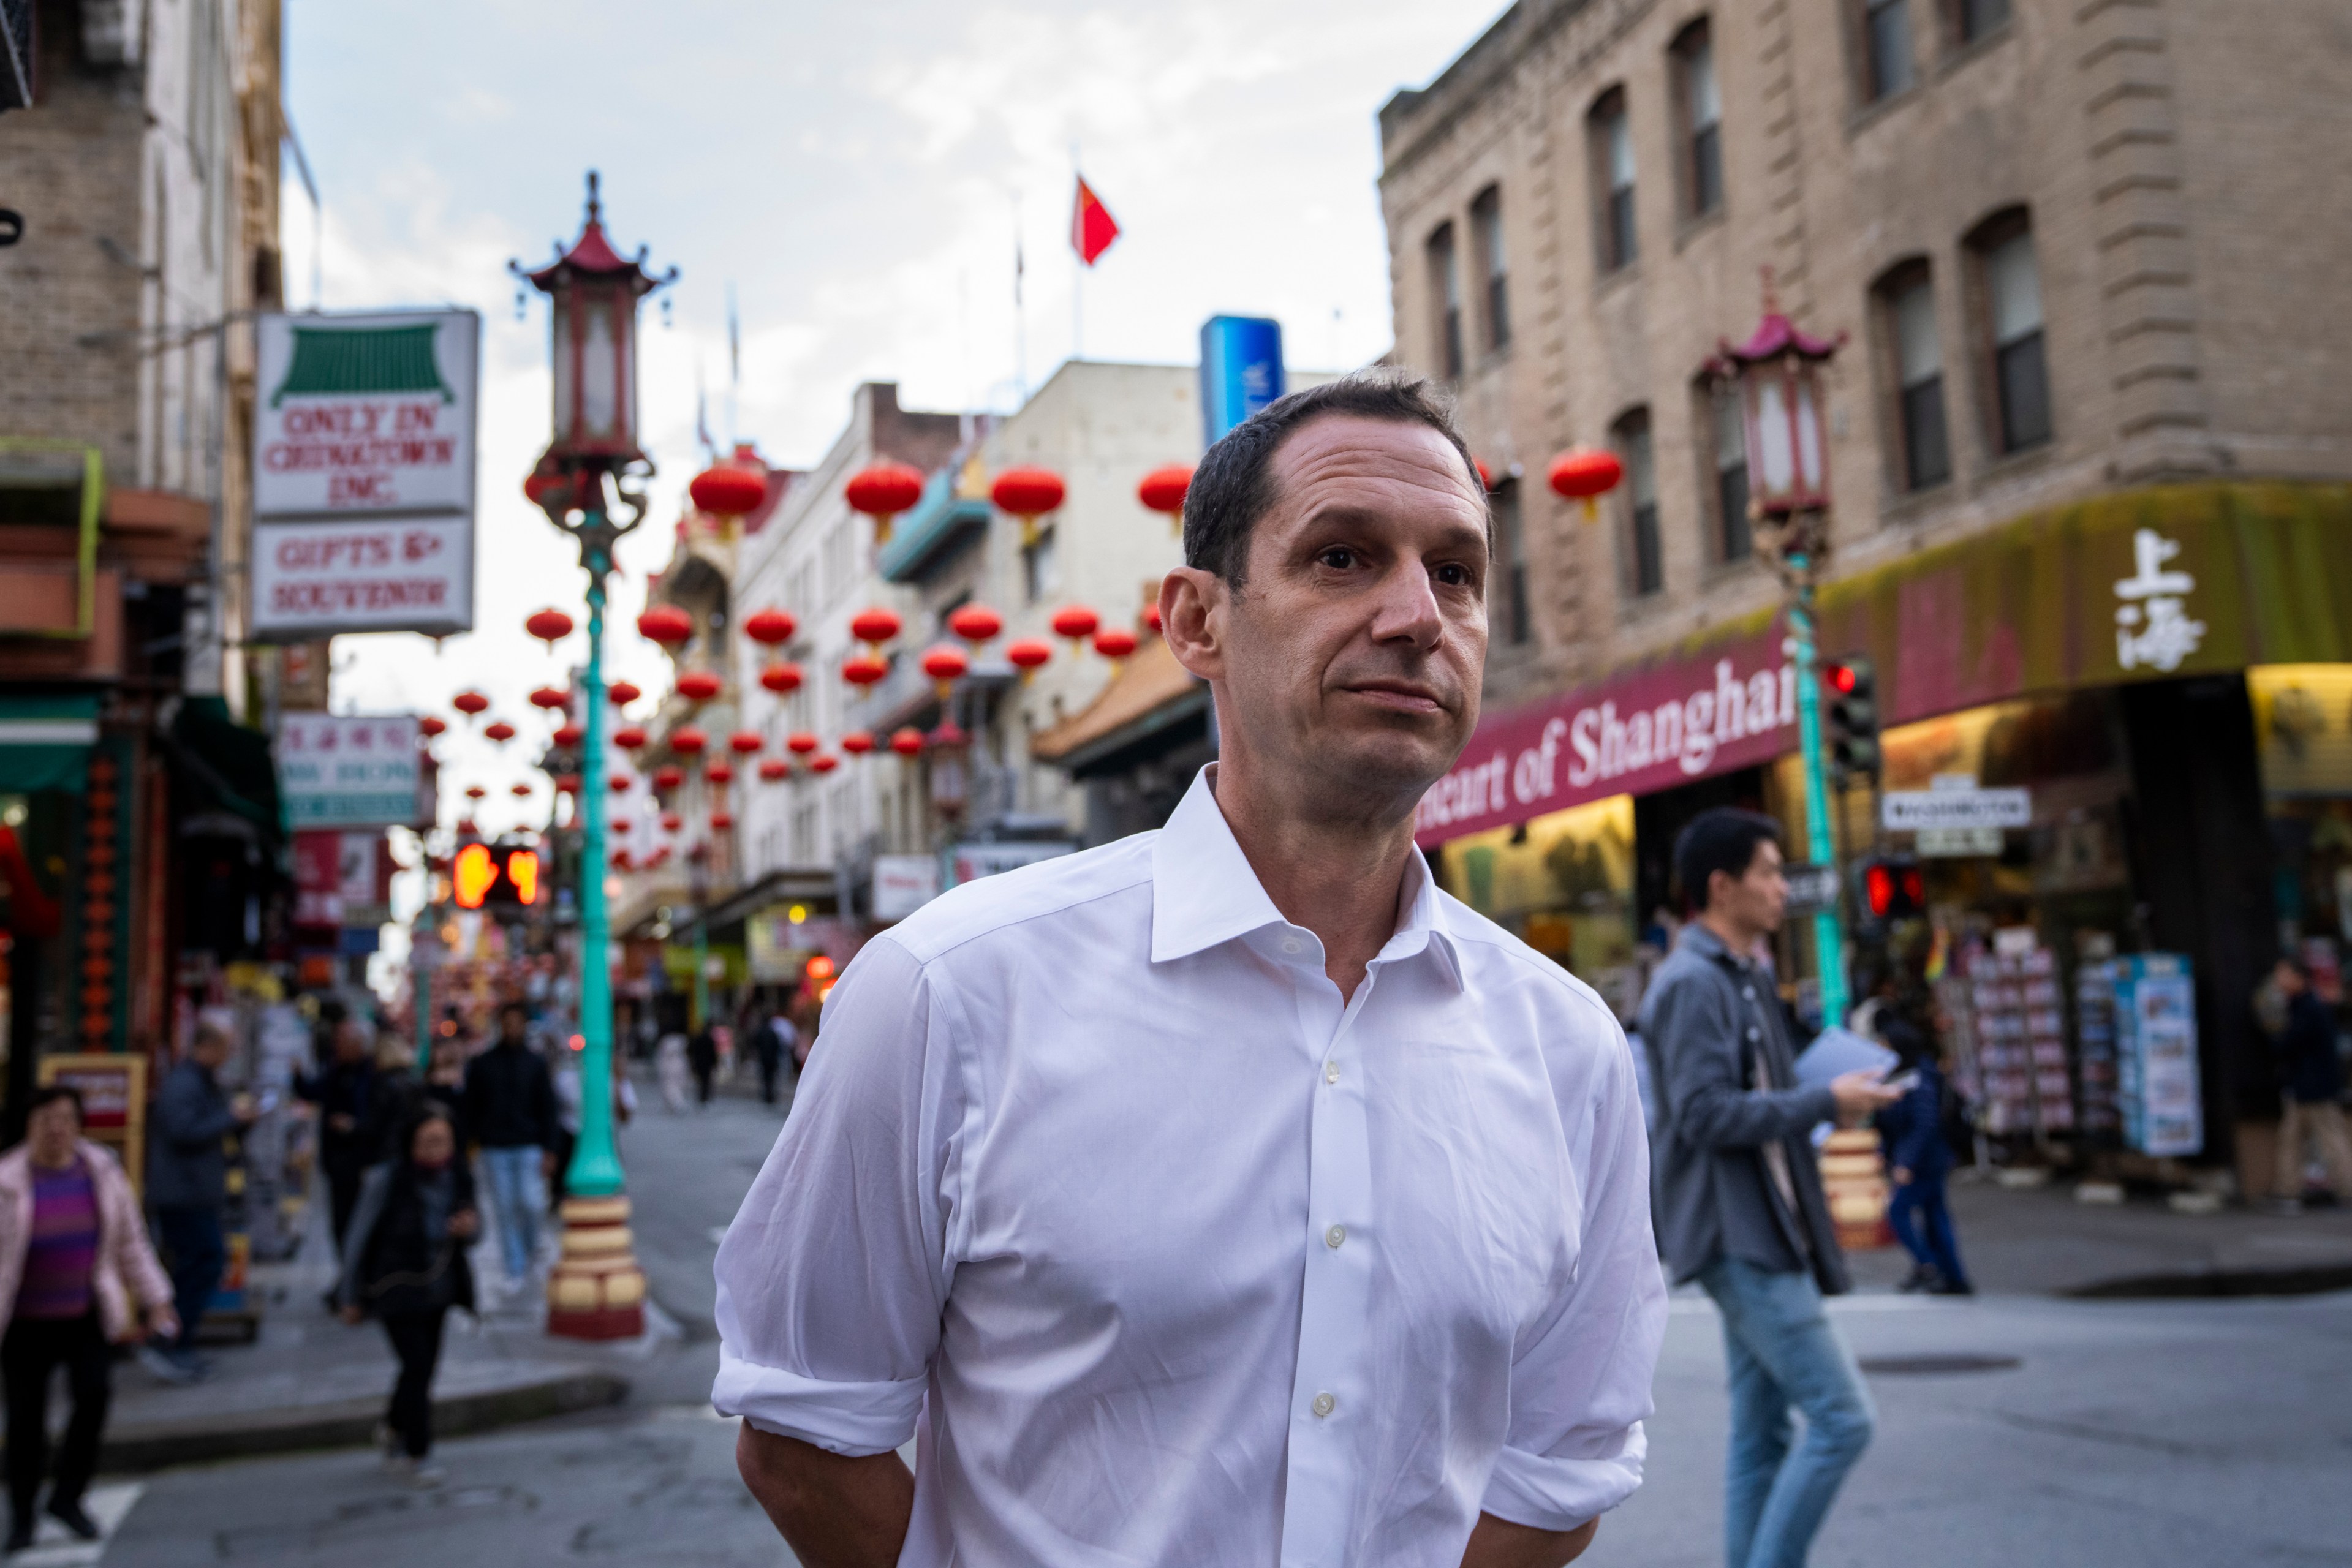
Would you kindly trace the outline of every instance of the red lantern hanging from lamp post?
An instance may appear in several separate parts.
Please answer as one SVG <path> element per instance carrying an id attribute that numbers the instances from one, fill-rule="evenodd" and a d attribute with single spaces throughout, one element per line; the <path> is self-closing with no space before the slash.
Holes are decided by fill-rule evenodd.
<path id="1" fill-rule="evenodd" d="M 1623 477 L 1623 465 L 1616 455 L 1604 449 L 1573 449 L 1556 456 L 1547 476 L 1551 488 L 1564 498 L 1581 502 L 1587 522 L 1596 518 L 1598 497 L 1614 489 Z"/>
<path id="2" fill-rule="evenodd" d="M 920 499 L 925 486 L 922 474 L 907 465 L 885 459 L 854 475 L 845 486 L 845 498 L 852 509 L 874 518 L 876 544 L 887 543 L 894 517 L 914 507 Z"/>
<path id="3" fill-rule="evenodd" d="M 1171 464 L 1153 470 L 1145 476 L 1139 485 L 1138 498 L 1146 508 L 1167 515 L 1172 532 L 1181 534 L 1182 511 L 1193 470 L 1189 465 Z"/>
<path id="4" fill-rule="evenodd" d="M 550 647 L 570 634 L 574 626 L 573 619 L 562 611 L 551 607 L 540 610 L 526 619 L 525 626 L 530 635 L 547 643 Z"/>
<path id="5" fill-rule="evenodd" d="M 991 486 L 991 498 L 998 508 L 1019 519 L 1024 548 L 1035 544 L 1038 533 L 1037 518 L 1060 509 L 1066 497 L 1066 486 L 1059 476 L 1047 469 L 1033 465 L 1020 465 L 1003 470 Z"/>
<path id="6" fill-rule="evenodd" d="M 723 536 L 732 538 L 741 518 L 757 509 L 765 497 L 769 479 L 763 466 L 756 467 L 739 455 L 738 458 L 716 464 L 695 476 L 688 486 L 689 498 L 698 509 L 720 519 Z"/>

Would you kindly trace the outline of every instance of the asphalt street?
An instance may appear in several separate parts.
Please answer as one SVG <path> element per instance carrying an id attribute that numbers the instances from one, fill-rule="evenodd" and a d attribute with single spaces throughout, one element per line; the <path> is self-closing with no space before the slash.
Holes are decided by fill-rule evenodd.
<path id="1" fill-rule="evenodd" d="M 1869 1367 L 1880 1431 L 1814 1549 L 1820 1568 L 1961 1568 L 2047 1563 L 2158 1568 L 2231 1561 L 2351 1564 L 2352 1298 L 2104 1303 L 2001 1296 L 1964 1302 L 1864 1294 L 1836 1304 L 1836 1318 Z M 792 1563 L 733 1475 L 733 1430 L 703 1404 L 717 1356 L 709 1321 L 714 1244 L 779 1126 L 779 1113 L 738 1099 L 677 1119 L 654 1107 L 625 1135 L 641 1253 L 656 1297 L 685 1333 L 641 1368 L 632 1402 L 609 1412 L 444 1444 L 449 1484 L 419 1493 L 380 1475 L 372 1456 L 348 1451 L 190 1469 L 150 1477 L 100 1560 L 109 1568 L 219 1563 L 328 1568 L 446 1568 L 451 1562 L 742 1565 Z M 1717 1323 L 1703 1298 L 1677 1297 L 1657 1385 L 1647 1485 L 1604 1525 L 1587 1563 L 1680 1568 L 1718 1563 L 1725 1409 Z"/>

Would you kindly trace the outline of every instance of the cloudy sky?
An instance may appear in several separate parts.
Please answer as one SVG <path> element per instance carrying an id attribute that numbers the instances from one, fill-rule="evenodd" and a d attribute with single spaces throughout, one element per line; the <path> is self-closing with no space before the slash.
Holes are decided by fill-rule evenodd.
<path id="1" fill-rule="evenodd" d="M 896 380 L 908 407 L 1010 407 L 1073 351 L 1073 262 L 1067 244 L 1075 154 L 1126 233 L 1082 288 L 1084 356 L 1190 364 L 1201 320 L 1220 310 L 1279 318 L 1295 366 L 1361 364 L 1391 342 L 1385 243 L 1376 196 L 1378 106 L 1400 86 L 1425 82 L 1486 26 L 1495 0 L 1463 7 L 1374 0 L 1189 0 L 1184 6 L 910 0 L 864 5 L 708 0 L 419 0 L 397 8 L 289 0 L 286 98 L 322 202 L 315 214 L 289 160 L 284 219 L 289 305 L 312 303 L 313 256 L 327 309 L 459 302 L 485 317 L 477 632 L 434 647 L 412 635 L 341 639 L 334 706 L 348 712 L 437 711 L 469 684 L 535 734 L 523 695 L 579 656 L 576 638 L 551 658 L 520 629 L 530 610 L 581 596 L 573 554 L 518 489 L 548 430 L 545 314 L 536 298 L 520 318 L 507 259 L 541 263 L 579 227 L 584 170 L 603 172 L 608 227 L 617 244 L 681 270 L 669 314 L 646 309 L 641 417 L 660 470 L 653 523 L 624 548 L 615 606 L 627 624 L 693 471 L 698 379 L 707 385 L 712 433 L 729 438 L 727 300 L 732 287 L 741 323 L 741 389 L 732 431 L 784 464 L 814 460 L 837 434 L 859 381 Z M 488 785 L 483 826 L 505 827 L 521 810 L 505 794 L 528 756 L 455 736 L 443 744 L 446 781 Z M 617 672 L 656 685 L 662 662 L 631 632 L 613 641 Z M 1015 225 L 1027 262 L 1024 313 L 1013 307 Z"/>

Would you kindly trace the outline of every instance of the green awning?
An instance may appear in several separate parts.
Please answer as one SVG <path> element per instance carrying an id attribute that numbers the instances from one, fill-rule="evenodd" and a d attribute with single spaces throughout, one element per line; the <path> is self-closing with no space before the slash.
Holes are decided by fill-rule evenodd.
<path id="1" fill-rule="evenodd" d="M 210 810 L 224 811 L 245 820 L 272 841 L 283 841 L 287 834 L 269 737 L 234 722 L 221 697 L 187 698 L 173 721 L 169 736 L 189 816 Z"/>
<path id="2" fill-rule="evenodd" d="M 99 698 L 94 695 L 0 695 L 0 793 L 26 794 L 46 789 L 81 793 L 86 786 L 89 755 L 99 736 Z"/>

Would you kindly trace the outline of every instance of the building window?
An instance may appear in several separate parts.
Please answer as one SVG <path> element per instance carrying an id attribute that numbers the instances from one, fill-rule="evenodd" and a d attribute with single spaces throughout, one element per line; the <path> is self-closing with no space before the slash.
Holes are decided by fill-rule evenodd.
<path id="1" fill-rule="evenodd" d="M 1948 0 L 1952 30 L 1956 46 L 1965 47 L 1989 35 L 2007 23 L 2011 13 L 2010 0 Z"/>
<path id="2" fill-rule="evenodd" d="M 1596 215 L 1601 271 L 1611 273 L 1632 264 L 1638 255 L 1634 219 L 1635 163 L 1624 89 L 1615 88 L 1601 96 L 1591 113 L 1589 125 L 1596 186 L 1601 193 Z"/>
<path id="3" fill-rule="evenodd" d="M 1646 410 L 1636 410 L 1622 416 L 1612 428 L 1612 444 L 1624 466 L 1624 486 L 1630 508 L 1630 528 L 1625 573 L 1627 591 L 1638 598 L 1658 593 L 1663 588 L 1663 556 L 1649 415 Z"/>
<path id="4" fill-rule="evenodd" d="M 1496 557 L 1499 569 L 1496 580 L 1500 591 L 1494 612 L 1505 643 L 1521 646 L 1531 641 L 1532 632 L 1523 524 L 1517 480 L 1507 477 L 1495 487 L 1490 498 L 1495 525 Z"/>
<path id="5" fill-rule="evenodd" d="M 1704 216 L 1720 208 L 1723 197 L 1722 152 L 1720 139 L 1721 105 L 1713 59 L 1709 23 L 1703 18 L 1686 26 L 1673 47 L 1684 141 L 1684 192 L 1686 217 Z"/>
<path id="6" fill-rule="evenodd" d="M 1427 247 L 1433 288 L 1438 304 L 1441 358 L 1445 380 L 1459 380 L 1464 369 L 1461 288 L 1454 227 L 1450 223 L 1441 225 L 1430 237 Z"/>
<path id="7" fill-rule="evenodd" d="M 1022 556 L 1024 589 L 1027 601 L 1033 603 L 1040 602 L 1053 596 L 1059 590 L 1059 577 L 1055 546 L 1055 529 L 1048 527 L 1039 530 L 1034 539 L 1023 548 Z"/>
<path id="8" fill-rule="evenodd" d="M 1975 248 L 1979 258 L 1991 361 L 1990 382 L 1995 401 L 1993 425 L 2000 453 L 2015 453 L 2049 441 L 2053 428 L 2045 358 L 2042 307 L 2031 228 L 2023 214 L 2012 214 L 1995 220 L 1981 229 Z"/>
<path id="9" fill-rule="evenodd" d="M 1873 102 L 1908 89 L 1914 83 L 1913 46 L 1907 0 L 1863 0 L 1863 26 L 1866 99 Z"/>
<path id="10" fill-rule="evenodd" d="M 1485 282 L 1486 344 L 1490 352 L 1507 347 L 1510 338 L 1507 263 L 1498 189 L 1490 185 L 1475 199 L 1470 211 L 1479 265 Z"/>
<path id="11" fill-rule="evenodd" d="M 1753 546 L 1750 518 L 1745 423 L 1737 383 L 1726 378 L 1714 380 L 1702 392 L 1712 438 L 1713 489 L 1717 516 L 1719 559 L 1727 564 L 1750 557 Z"/>
<path id="12" fill-rule="evenodd" d="M 1925 263 L 1914 263 L 1896 270 L 1881 287 L 1885 329 L 1892 355 L 1900 440 L 1897 482 L 1904 490 L 1916 492 L 1947 482 L 1951 473 L 1939 338 L 1930 270 Z"/>

